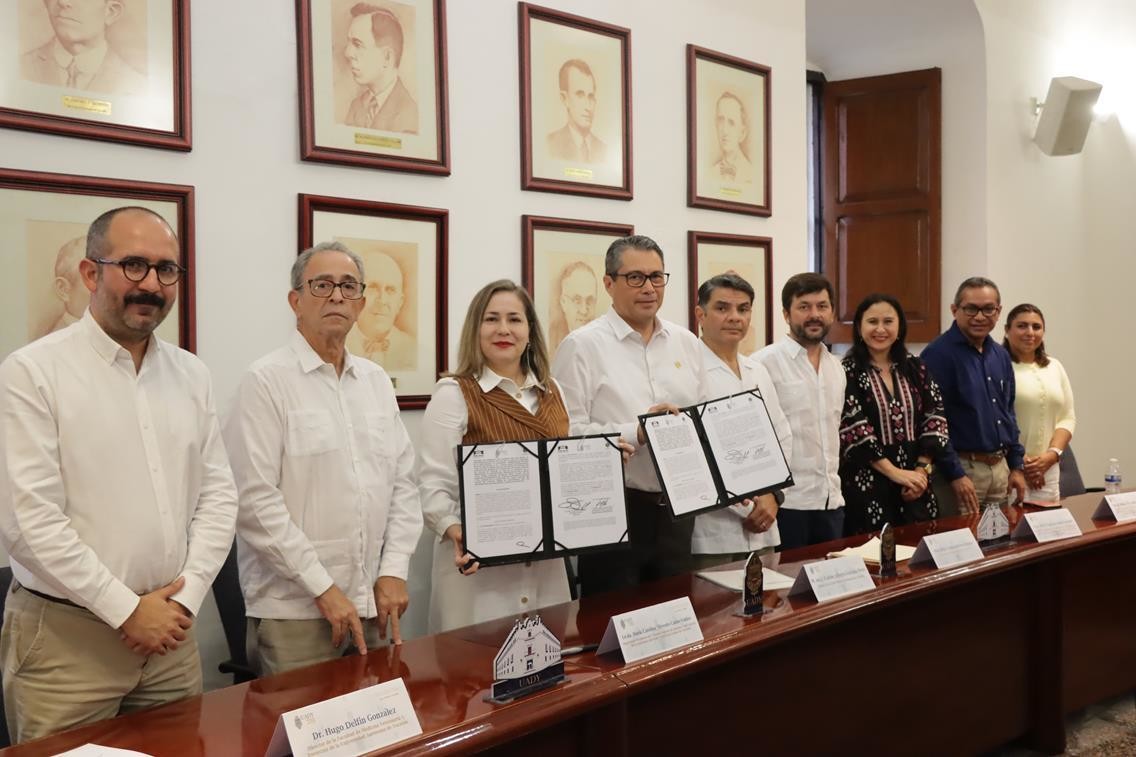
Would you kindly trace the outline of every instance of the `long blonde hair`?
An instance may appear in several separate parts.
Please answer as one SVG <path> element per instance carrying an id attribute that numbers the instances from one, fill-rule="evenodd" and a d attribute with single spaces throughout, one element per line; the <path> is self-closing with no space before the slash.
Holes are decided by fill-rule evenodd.
<path id="1" fill-rule="evenodd" d="M 462 329 L 459 347 L 458 366 L 449 376 L 479 377 L 486 366 L 486 361 L 480 347 L 480 327 L 491 298 L 499 292 L 513 293 L 521 300 L 529 328 L 529 342 L 522 356 L 522 368 L 542 384 L 548 380 L 550 373 L 548 353 L 543 333 L 531 298 L 524 288 L 509 279 L 501 279 L 488 284 L 476 293 L 470 303 Z"/>

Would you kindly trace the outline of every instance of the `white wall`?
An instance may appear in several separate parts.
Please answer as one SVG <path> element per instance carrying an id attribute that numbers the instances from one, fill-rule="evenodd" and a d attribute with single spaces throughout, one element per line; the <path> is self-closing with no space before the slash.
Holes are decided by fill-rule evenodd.
<path id="1" fill-rule="evenodd" d="M 293 324 L 285 300 L 287 270 L 297 250 L 296 194 L 301 192 L 448 208 L 450 212 L 449 334 L 458 334 L 469 298 L 483 284 L 497 277 L 520 277 L 520 217 L 523 213 L 634 223 L 637 231 L 654 237 L 665 250 L 672 278 L 662 315 L 686 323 L 685 232 L 690 229 L 768 235 L 774 239 L 773 284 L 777 292 L 787 277 L 805 268 L 805 22 L 803 5 L 772 0 L 674 0 L 665 6 L 646 0 L 557 0 L 557 8 L 632 28 L 635 200 L 623 202 L 519 190 L 517 4 L 512 0 L 454 0 L 448 3 L 450 105 L 453 175 L 439 178 L 299 162 L 298 155 L 296 44 L 291 7 L 276 0 L 250 0 L 238 3 L 198 3 L 192 8 L 194 151 L 184 154 L 12 131 L 0 132 L 0 165 L 11 168 L 190 184 L 196 187 L 198 353 L 211 368 L 222 408 L 226 408 L 243 370 L 254 359 L 285 339 Z M 685 44 L 690 42 L 772 66 L 773 217 L 762 219 L 685 207 Z M 411 633 L 424 632 L 430 546 L 424 542 L 412 566 Z M 223 642 L 210 608 L 200 621 L 207 675 L 223 653 Z M 418 412 L 405 415 L 412 438 L 418 438 Z"/>
<path id="2" fill-rule="evenodd" d="M 984 24 L 987 55 L 988 220 L 991 275 L 1001 284 L 1007 305 L 1030 300 L 1047 312 L 1047 349 L 1065 363 L 1077 398 L 1078 428 L 1074 444 L 1086 483 L 1100 486 L 1108 457 L 1120 457 L 1131 482 L 1136 475 L 1136 445 L 1131 434 L 1136 417 L 1128 392 L 1135 362 L 1126 331 L 1131 315 L 1131 283 L 1136 275 L 1132 240 L 1136 235 L 1136 94 L 1130 73 L 1136 61 L 1131 42 L 1136 36 L 1136 6 L 1117 0 L 1043 0 L 976 0 Z M 1031 96 L 1044 100 L 1051 77 L 1071 74 L 1103 83 L 1102 99 L 1117 110 L 1112 118 L 1092 125 L 1082 155 L 1057 157 L 1044 156 L 1032 141 L 1035 122 L 1028 103 Z"/>

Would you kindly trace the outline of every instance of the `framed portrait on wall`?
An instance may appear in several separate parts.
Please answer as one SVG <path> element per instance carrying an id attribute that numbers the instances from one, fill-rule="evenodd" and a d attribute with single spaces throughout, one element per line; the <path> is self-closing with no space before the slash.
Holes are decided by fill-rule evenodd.
<path id="1" fill-rule="evenodd" d="M 687 44 L 688 136 L 688 205 L 760 216 L 770 216 L 772 212 L 770 158 L 771 69 L 766 66 Z"/>
<path id="2" fill-rule="evenodd" d="M 445 0 L 297 0 L 301 158 L 305 160 L 442 175 L 450 174 L 446 51 Z"/>
<path id="3" fill-rule="evenodd" d="M 0 11 L 0 41 L 7 54 L 0 56 L 0 126 L 42 132 L 186 151 L 191 150 L 189 0 L 167 0 L 163 2 L 138 2 L 131 0 L 103 0 L 99 2 L 45 2 L 41 0 L 8 0 Z"/>
<path id="4" fill-rule="evenodd" d="M 448 214 L 447 210 L 300 194 L 299 199 L 299 252 L 320 242 L 339 241 L 360 256 L 364 265 L 364 307 L 346 342 L 349 352 L 381 365 L 391 377 L 401 409 L 425 408 L 438 375 L 446 370 L 447 340 L 447 260 Z"/>
<path id="5" fill-rule="evenodd" d="M 19 347 L 80 320 L 91 298 L 79 275 L 79 261 L 85 256 L 87 227 L 101 214 L 118 206 L 140 206 L 152 210 L 166 220 L 178 236 L 182 264 L 187 270 L 178 283 L 178 302 L 155 332 L 163 339 L 191 351 L 195 350 L 194 304 L 194 187 L 188 186 L 0 169 L 0 260 L 6 275 L 0 281 L 0 360 Z"/>
<path id="6" fill-rule="evenodd" d="M 773 312 L 771 273 L 772 263 L 772 241 L 769 237 L 747 236 L 695 231 L 688 231 L 688 268 L 691 292 L 689 309 L 691 330 L 698 334 L 695 307 L 698 303 L 698 288 L 701 283 L 717 275 L 732 272 L 744 279 L 753 287 L 755 294 L 750 328 L 739 346 L 740 353 L 748 355 L 772 342 Z"/>
<path id="7" fill-rule="evenodd" d="M 611 302 L 604 285 L 604 260 L 607 249 L 615 239 L 635 233 L 632 225 L 524 215 L 522 219 L 522 280 L 533 299 L 551 357 L 569 332 L 601 316 L 609 309 Z"/>
<path id="8" fill-rule="evenodd" d="M 631 59 L 631 33 L 628 29 L 521 2 L 519 6 L 521 147 L 522 189 L 579 194 L 628 200 L 632 198 Z"/>

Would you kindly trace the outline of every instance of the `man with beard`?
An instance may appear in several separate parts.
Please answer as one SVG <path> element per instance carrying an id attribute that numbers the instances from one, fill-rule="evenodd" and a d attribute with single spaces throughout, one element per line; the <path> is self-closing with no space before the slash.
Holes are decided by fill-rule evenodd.
<path id="1" fill-rule="evenodd" d="M 971 277 L 962 282 L 950 307 L 956 322 L 926 347 L 920 355 L 942 391 L 951 440 L 940 461 L 942 475 L 934 477 L 935 493 L 949 515 L 953 513 L 952 502 L 962 514 L 977 512 L 980 503 L 1004 501 L 1011 490 L 1015 492 L 1015 503 L 1024 498 L 1026 485 L 1023 469 L 1024 449 L 1020 442 L 1014 407 L 1016 386 L 1010 354 L 989 335 L 996 325 L 1001 308 L 1000 293 L 995 283 L 985 277 Z M 950 489 L 942 485 L 943 480 L 950 482 Z"/>
<path id="2" fill-rule="evenodd" d="M 78 322 L 15 351 L 0 366 L 0 542 L 10 555 L 14 577 L 0 634 L 5 709 L 10 732 L 18 742 L 200 693 L 203 681 L 193 629 L 194 618 L 232 544 L 237 497 L 216 416 L 208 371 L 197 357 L 152 335 L 174 304 L 181 275 L 178 240 L 163 218 L 143 207 L 124 207 L 105 212 L 88 228 L 86 256 L 78 265 L 83 284 L 92 293 L 89 308 Z"/>
<path id="3" fill-rule="evenodd" d="M 790 277 L 782 291 L 783 316 L 789 328 L 789 338 L 763 348 L 754 356 L 768 371 L 773 380 L 783 412 L 789 421 L 793 439 L 790 465 L 795 485 L 785 490 L 785 500 L 777 514 L 782 549 L 790 549 L 840 538 L 843 534 L 844 504 L 838 472 L 840 451 L 838 435 L 846 385 L 845 373 L 838 358 L 832 355 L 823 342 L 834 320 L 834 288 L 824 276 L 813 273 L 802 273 Z"/>

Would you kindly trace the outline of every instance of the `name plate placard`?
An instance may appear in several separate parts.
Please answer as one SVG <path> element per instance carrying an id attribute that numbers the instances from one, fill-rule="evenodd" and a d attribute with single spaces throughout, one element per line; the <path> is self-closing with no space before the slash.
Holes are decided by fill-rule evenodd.
<path id="1" fill-rule="evenodd" d="M 1093 519 L 1103 520 L 1107 519 L 1122 522 L 1136 520 L 1136 492 L 1126 492 L 1128 493 L 1106 495 L 1101 501 L 1092 515 Z"/>
<path id="2" fill-rule="evenodd" d="M 399 678 L 281 714 L 264 757 L 283 757 L 290 753 L 298 757 L 355 757 L 396 743 L 423 732 L 409 697 L 404 681 Z"/>
<path id="3" fill-rule="evenodd" d="M 936 534 L 928 534 L 922 538 L 911 561 L 912 565 L 931 561 L 937 569 L 943 569 L 983 559 L 984 555 L 972 532 L 967 527 Z"/>
<path id="4" fill-rule="evenodd" d="M 703 640 L 703 634 L 688 596 L 672 600 L 611 617 L 595 654 L 603 654 L 620 650 L 626 664 L 667 652 Z"/>
<path id="5" fill-rule="evenodd" d="M 875 585 L 862 558 L 857 556 L 830 559 L 807 564 L 803 566 L 789 592 L 789 596 L 805 593 L 810 593 L 821 603 L 858 593 L 873 590 Z"/>
<path id="6" fill-rule="evenodd" d="M 1040 543 L 1081 536 L 1082 532 L 1071 513 L 1064 508 L 1040 512 L 1028 513 L 1020 520 L 1012 533 L 1012 539 L 1034 539 Z"/>

